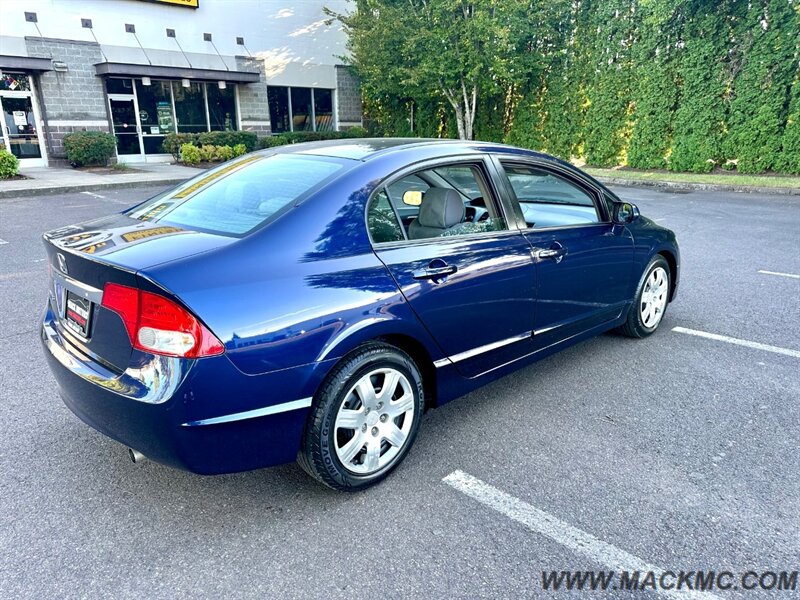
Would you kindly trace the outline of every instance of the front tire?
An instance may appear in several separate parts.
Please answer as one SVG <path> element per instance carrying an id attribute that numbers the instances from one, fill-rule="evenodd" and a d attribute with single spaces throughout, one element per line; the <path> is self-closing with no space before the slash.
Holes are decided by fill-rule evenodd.
<path id="1" fill-rule="evenodd" d="M 298 457 L 299 464 L 308 474 L 332 489 L 354 491 L 376 484 L 388 475 L 403 459 L 412 445 L 419 428 L 424 405 L 423 387 L 420 372 L 413 360 L 398 348 L 384 343 L 371 343 L 356 350 L 342 360 L 321 386 L 314 399 Z"/>
<path id="2" fill-rule="evenodd" d="M 668 304 L 671 287 L 671 275 L 668 263 L 662 255 L 656 255 L 649 262 L 639 282 L 633 304 L 630 308 L 626 322 L 620 327 L 620 331 L 627 336 L 637 338 L 642 338 L 650 335 L 655 332 L 662 320 Z"/>

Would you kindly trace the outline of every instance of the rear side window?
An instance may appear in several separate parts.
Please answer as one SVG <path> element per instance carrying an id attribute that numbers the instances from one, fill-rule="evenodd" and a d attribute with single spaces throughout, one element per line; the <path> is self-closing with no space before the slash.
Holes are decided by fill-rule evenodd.
<path id="1" fill-rule="evenodd" d="M 399 241 L 404 239 L 403 231 L 398 221 L 385 190 L 380 190 L 373 198 L 370 204 L 367 215 L 368 227 L 374 243 L 381 243 Z"/>
<path id="2" fill-rule="evenodd" d="M 286 154 L 277 154 L 272 156 L 250 155 L 236 161 L 232 161 L 191 180 L 178 188 L 136 207 L 127 213 L 132 218 L 156 222 L 163 222 L 182 227 L 226 235 L 241 236 L 255 229 L 277 212 L 313 189 L 322 185 L 344 167 L 345 161 L 336 158 Z"/>

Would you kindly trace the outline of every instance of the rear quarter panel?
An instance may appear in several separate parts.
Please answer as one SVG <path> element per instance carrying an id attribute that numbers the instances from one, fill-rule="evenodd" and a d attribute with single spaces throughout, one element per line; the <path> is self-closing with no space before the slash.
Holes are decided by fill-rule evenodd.
<path id="1" fill-rule="evenodd" d="M 250 376 L 340 357 L 366 340 L 385 335 L 399 334 L 413 337 L 423 344 L 434 360 L 440 357 L 438 348 L 410 310 L 389 273 L 373 252 L 367 236 L 364 220 L 365 203 L 376 181 L 369 169 L 363 167 L 345 175 L 314 197 L 291 209 L 263 230 L 224 248 L 146 270 L 141 274 L 176 296 L 198 315 L 225 344 L 227 356 L 239 370 Z"/>

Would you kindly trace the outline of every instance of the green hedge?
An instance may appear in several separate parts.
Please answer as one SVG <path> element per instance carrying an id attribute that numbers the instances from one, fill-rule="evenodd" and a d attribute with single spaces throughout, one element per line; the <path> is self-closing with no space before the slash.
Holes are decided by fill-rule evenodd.
<path id="1" fill-rule="evenodd" d="M 109 133 L 96 131 L 82 131 L 65 134 L 64 139 L 64 146 L 68 161 L 73 167 L 90 166 L 106 166 L 111 158 L 115 155 L 116 145 L 115 136 Z"/>
<path id="2" fill-rule="evenodd" d="M 488 73 L 479 89 L 475 139 L 506 142 L 543 151 L 565 158 L 583 158 L 591 165 L 666 168 L 673 171 L 707 172 L 721 167 L 745 173 L 800 173 L 800 0 L 720 0 L 716 2 L 663 0 L 558 1 L 536 4 L 535 17 L 507 21 L 508 42 L 518 44 L 515 68 L 520 77 L 503 81 Z M 397 98 L 397 84 L 371 61 L 358 58 L 375 50 L 372 31 L 383 31 L 380 20 L 391 14 L 397 0 L 369 0 L 373 17 L 345 22 L 362 29 L 349 37 L 352 66 L 360 78 L 366 123 L 380 135 L 454 137 L 453 111 L 446 99 L 429 86 L 417 85 L 426 75 L 411 73 L 402 98 Z M 524 0 L 507 0 L 501 4 L 527 10 Z M 445 6 L 448 0 L 428 0 L 429 6 Z M 411 45 L 427 39 L 411 37 L 402 42 Z M 484 6 L 476 3 L 475 15 L 481 15 Z"/>
<path id="3" fill-rule="evenodd" d="M 162 145 L 162 150 L 173 155 L 177 161 L 180 157 L 180 149 L 185 144 L 191 144 L 195 146 L 231 146 L 244 145 L 248 152 L 255 150 L 259 147 L 257 133 L 246 131 L 213 131 L 198 133 L 174 133 L 166 135 Z"/>
<path id="4" fill-rule="evenodd" d="M 355 138 L 368 137 L 367 131 L 361 127 L 354 127 L 343 131 L 315 132 L 288 132 L 262 138 L 260 141 L 260 148 L 267 148 L 291 144 L 314 141 Z"/>

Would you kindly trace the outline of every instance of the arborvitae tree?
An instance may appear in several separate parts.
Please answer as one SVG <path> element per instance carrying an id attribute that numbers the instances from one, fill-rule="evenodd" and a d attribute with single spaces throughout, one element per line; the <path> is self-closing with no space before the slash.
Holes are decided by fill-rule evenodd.
<path id="1" fill-rule="evenodd" d="M 739 171 L 758 172 L 768 169 L 800 173 L 800 0 L 487 0 L 354 0 L 355 15 L 333 15 L 350 35 L 350 61 L 359 73 L 371 132 L 384 135 L 467 136 L 474 106 L 473 134 L 479 139 L 498 140 L 545 151 L 564 158 L 584 156 L 590 164 L 612 166 L 622 163 L 642 168 L 667 167 L 676 171 L 709 171 L 724 159 L 737 159 Z"/>
<path id="2" fill-rule="evenodd" d="M 542 119 L 543 150 L 567 160 L 579 154 L 579 148 L 584 139 L 584 128 L 587 104 L 585 81 L 593 48 L 589 42 L 593 37 L 594 32 L 590 30 L 590 1 L 568 2 L 565 10 L 558 16 L 560 33 L 553 53 L 552 68 L 549 73 L 539 101 Z"/>
<path id="3" fill-rule="evenodd" d="M 508 143 L 548 152 L 562 158 L 569 159 L 579 134 L 577 125 L 583 107 L 577 96 L 582 77 L 578 56 L 579 40 L 579 18 L 585 4 L 583 0 L 554 0 L 546 5 L 545 14 L 540 17 L 538 22 L 529 26 L 527 44 L 534 56 L 539 56 L 545 65 L 543 70 L 528 69 L 535 77 L 528 80 L 520 90 L 522 98 L 517 104 L 506 139 Z"/>
<path id="4" fill-rule="evenodd" d="M 717 4 L 717 12 L 710 12 L 708 3 L 698 1 L 687 18 L 679 46 L 683 46 L 678 71 L 681 84 L 681 95 L 674 123 L 674 142 L 668 165 L 669 169 L 676 171 L 709 172 L 720 159 L 725 117 L 725 106 L 723 102 L 725 86 L 721 61 L 726 52 L 728 28 L 723 16 L 730 3 L 726 1 Z"/>
<path id="5" fill-rule="evenodd" d="M 728 158 L 737 159 L 737 170 L 744 173 L 760 173 L 773 168 L 779 161 L 782 142 L 782 133 L 785 128 L 788 99 L 796 67 L 793 60 L 798 34 L 794 29 L 795 16 L 791 6 L 787 0 L 761 0 L 752 2 L 744 20 L 744 27 L 739 27 L 739 39 L 735 39 L 737 61 L 741 61 L 741 66 L 733 83 L 733 95 L 728 120 L 728 131 L 724 146 Z"/>
<path id="6" fill-rule="evenodd" d="M 782 138 L 782 149 L 777 162 L 776 167 L 780 171 L 788 173 L 800 174 L 800 69 L 797 70 L 791 92 L 791 97 L 786 125 Z"/>
<path id="7" fill-rule="evenodd" d="M 641 6 L 642 12 L 638 15 L 641 24 L 634 51 L 635 67 L 634 98 L 634 123 L 627 155 L 627 166 L 646 169 L 665 167 L 672 136 L 672 127 L 678 94 L 676 51 L 682 25 L 683 11 L 681 6 L 675 7 L 675 3 L 670 0 L 657 0 Z"/>

